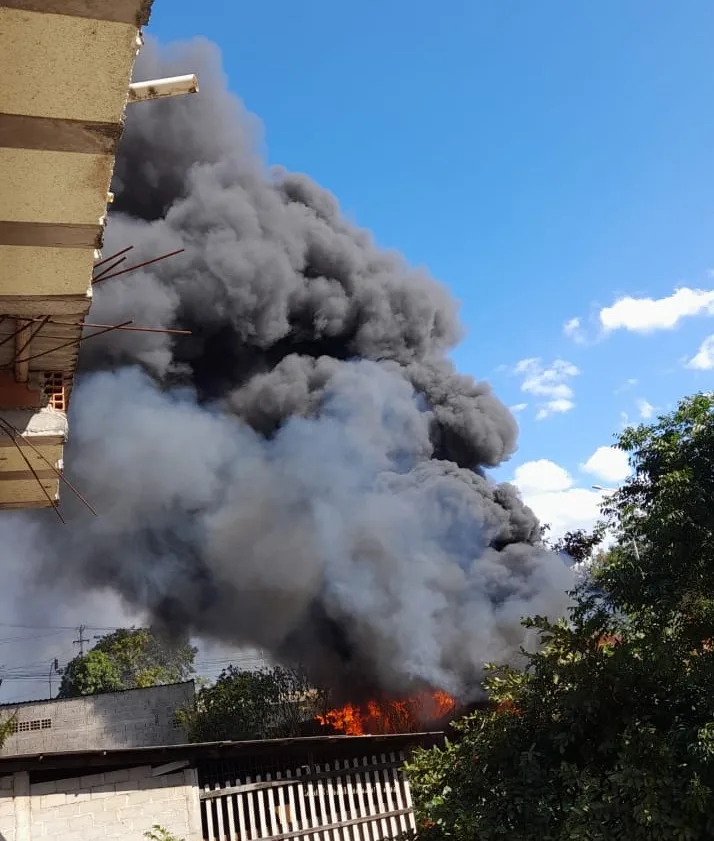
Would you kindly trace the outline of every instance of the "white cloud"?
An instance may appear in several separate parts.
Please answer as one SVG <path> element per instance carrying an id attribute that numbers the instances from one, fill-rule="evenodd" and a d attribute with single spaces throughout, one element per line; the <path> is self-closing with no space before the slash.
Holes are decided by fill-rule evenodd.
<path id="1" fill-rule="evenodd" d="M 637 385 L 638 381 L 636 378 L 628 378 L 622 385 L 615 389 L 613 393 L 617 395 L 632 389 Z"/>
<path id="2" fill-rule="evenodd" d="M 515 373 L 525 376 L 520 389 L 525 392 L 539 398 L 536 419 L 541 420 L 554 414 L 565 413 L 574 408 L 574 391 L 567 381 L 580 373 L 577 367 L 571 363 L 561 359 L 557 359 L 548 367 L 544 367 L 540 358 L 530 358 L 519 361 L 515 367 Z"/>
<path id="3" fill-rule="evenodd" d="M 582 466 L 583 470 L 606 482 L 613 483 L 620 483 L 631 473 L 627 453 L 614 447 L 606 446 L 600 446 Z"/>
<path id="4" fill-rule="evenodd" d="M 697 370 L 711 370 L 714 366 L 714 335 L 711 335 L 702 342 L 696 354 L 686 363 L 686 367 Z"/>
<path id="5" fill-rule="evenodd" d="M 639 398 L 637 401 L 637 406 L 639 414 L 641 419 L 646 420 L 650 419 L 654 415 L 655 407 L 651 404 L 644 398 Z"/>
<path id="6" fill-rule="evenodd" d="M 616 300 L 612 306 L 601 309 L 599 315 L 601 325 L 607 332 L 622 329 L 638 333 L 649 333 L 658 330 L 667 330 L 675 328 L 682 319 L 704 314 L 714 315 L 714 290 L 703 290 L 681 287 L 668 296 L 657 299 L 626 296 Z"/>
<path id="7" fill-rule="evenodd" d="M 527 462 L 515 469 L 513 483 L 517 485 L 523 493 L 533 493 L 562 491 L 572 487 L 572 479 L 567 470 L 550 460 L 541 459 Z"/>
<path id="8" fill-rule="evenodd" d="M 573 317 L 565 322 L 563 326 L 563 332 L 566 337 L 570 338 L 577 343 L 581 344 L 585 342 L 585 334 L 582 328 L 582 323 L 580 317 Z"/>
<path id="9" fill-rule="evenodd" d="M 581 528 L 589 530 L 598 522 L 603 492 L 574 486 L 572 478 L 568 471 L 554 462 L 544 459 L 525 463 L 516 469 L 513 482 L 520 490 L 525 503 L 531 507 L 542 523 L 550 525 L 552 538 L 562 536 L 565 532 Z"/>
<path id="10" fill-rule="evenodd" d="M 575 405 L 573 401 L 562 398 L 547 402 L 539 409 L 536 415 L 536 420 L 542 420 L 554 414 L 561 414 L 566 413 L 574 408 Z"/>
<path id="11" fill-rule="evenodd" d="M 523 411 L 527 408 L 528 404 L 524 402 L 509 406 L 511 413 L 517 414 Z"/>

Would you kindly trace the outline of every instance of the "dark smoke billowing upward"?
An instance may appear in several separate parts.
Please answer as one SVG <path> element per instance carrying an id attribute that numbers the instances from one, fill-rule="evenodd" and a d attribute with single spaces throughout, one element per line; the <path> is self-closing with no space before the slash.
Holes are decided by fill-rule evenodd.
<path id="1" fill-rule="evenodd" d="M 484 384 L 456 373 L 446 355 L 460 337 L 455 304 L 444 288 L 394 254 L 378 249 L 369 234 L 344 219 L 334 198 L 305 176 L 265 169 L 255 150 L 256 128 L 226 89 L 216 48 L 202 41 L 163 52 L 147 43 L 137 65 L 137 79 L 197 71 L 202 85 L 199 96 L 132 105 L 120 149 L 105 254 L 133 243 L 132 262 L 184 246 L 183 255 L 97 287 L 91 320 L 189 328 L 191 338 L 115 333 L 87 344 L 81 360 L 83 373 L 73 397 L 68 468 L 102 516 L 94 521 L 78 509 L 60 537 L 61 564 L 51 564 L 72 587 L 112 588 L 163 626 L 238 644 L 255 644 L 302 662 L 337 684 L 401 691 L 417 680 L 462 693 L 473 687 L 483 661 L 511 657 L 522 641 L 521 614 L 561 611 L 570 575 L 559 560 L 535 547 L 539 524 L 511 486 L 494 484 L 483 472 L 514 453 L 517 430 L 513 417 Z"/>

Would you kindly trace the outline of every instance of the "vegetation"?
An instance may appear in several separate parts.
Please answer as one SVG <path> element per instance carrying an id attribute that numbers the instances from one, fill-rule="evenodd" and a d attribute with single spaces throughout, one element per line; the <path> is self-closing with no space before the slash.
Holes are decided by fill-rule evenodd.
<path id="1" fill-rule="evenodd" d="M 154 825 L 151 830 L 144 833 L 144 837 L 149 841 L 184 841 L 159 825 Z"/>
<path id="2" fill-rule="evenodd" d="M 539 632 L 543 647 L 528 654 L 524 669 L 489 665 L 486 686 L 496 708 L 464 719 L 457 724 L 460 738 L 437 750 L 418 752 L 408 769 L 424 837 L 462 841 L 567 841 L 695 841 L 714 838 L 714 577 L 714 400 L 701 394 L 683 401 L 676 410 L 651 424 L 624 431 L 617 445 L 628 453 L 634 475 L 605 502 L 603 523 L 591 544 L 583 533 L 571 543 L 587 557 L 598 547 L 606 526 L 615 542 L 595 559 L 590 580 L 574 592 L 574 606 L 568 619 L 552 622 L 538 616 L 523 623 Z"/>
<path id="3" fill-rule="evenodd" d="M 141 688 L 177 682 L 189 679 L 194 672 L 193 666 L 196 649 L 185 641 L 168 642 L 145 628 L 135 629 L 121 629 L 102 637 L 90 651 L 73 659 L 64 670 L 58 696 L 64 698 L 108 692 L 125 689 Z"/>
<path id="4" fill-rule="evenodd" d="M 179 713 L 178 720 L 193 742 L 274 738 L 300 735 L 304 722 L 327 709 L 326 693 L 315 689 L 302 671 L 278 667 L 256 671 L 243 671 L 231 666 L 222 672 L 215 684 L 200 689 L 193 704 Z"/>
<path id="5" fill-rule="evenodd" d="M 15 712 L 4 720 L 0 722 L 0 749 L 4 745 L 7 740 L 15 731 L 17 717 L 17 713 Z"/>

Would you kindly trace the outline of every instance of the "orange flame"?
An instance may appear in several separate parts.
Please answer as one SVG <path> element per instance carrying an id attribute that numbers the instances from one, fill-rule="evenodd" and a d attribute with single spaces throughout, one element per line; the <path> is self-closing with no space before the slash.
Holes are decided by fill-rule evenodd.
<path id="1" fill-rule="evenodd" d="M 348 703 L 341 707 L 330 710 L 324 715 L 316 715 L 317 722 L 323 726 L 329 726 L 346 735 L 380 734 L 406 732 L 414 732 L 429 722 L 444 718 L 455 710 L 457 701 L 447 693 L 437 689 L 437 691 L 423 691 L 412 697 L 406 699 L 385 701 L 371 700 L 362 705 Z"/>

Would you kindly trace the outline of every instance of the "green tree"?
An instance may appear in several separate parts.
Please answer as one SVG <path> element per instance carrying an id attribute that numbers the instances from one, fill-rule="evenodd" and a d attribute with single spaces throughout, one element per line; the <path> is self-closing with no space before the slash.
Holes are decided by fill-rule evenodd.
<path id="1" fill-rule="evenodd" d="M 326 693 L 314 688 L 301 670 L 277 667 L 255 671 L 241 670 L 231 666 L 224 670 L 213 685 L 202 688 L 197 694 L 193 704 L 178 714 L 179 721 L 193 742 L 258 739 L 299 735 L 304 724 L 319 713 L 324 713 L 327 707 Z"/>
<path id="2" fill-rule="evenodd" d="M 4 745 L 7 740 L 15 731 L 17 719 L 17 712 L 14 713 L 0 722 L 0 749 Z"/>
<path id="3" fill-rule="evenodd" d="M 459 737 L 441 749 L 418 752 L 408 769 L 424 834 L 467 841 L 489 841 L 506 837 L 514 841 L 693 841 L 714 838 L 714 660 L 711 600 L 714 589 L 714 405 L 710 396 L 696 395 L 653 424 L 623 431 L 617 444 L 629 454 L 633 475 L 605 504 L 604 515 L 616 543 L 596 560 L 591 582 L 576 590 L 570 618 L 552 622 L 541 616 L 523 622 L 540 633 L 541 648 L 527 654 L 523 669 L 489 665 L 486 687 L 495 706 L 490 711 L 470 716 L 458 723 Z"/>
<path id="4" fill-rule="evenodd" d="M 172 642 L 166 641 L 147 628 L 134 629 L 120 629 L 101 638 L 89 652 L 73 659 L 64 670 L 58 697 L 72 697 L 133 688 L 141 688 L 177 682 L 189 679 L 194 672 L 196 649 L 186 641 Z"/>
<path id="5" fill-rule="evenodd" d="M 123 686 L 119 669 L 116 664 L 105 651 L 92 650 L 83 656 L 76 658 L 69 663 L 63 674 L 58 697 L 71 697 L 95 694 L 120 690 Z"/>

